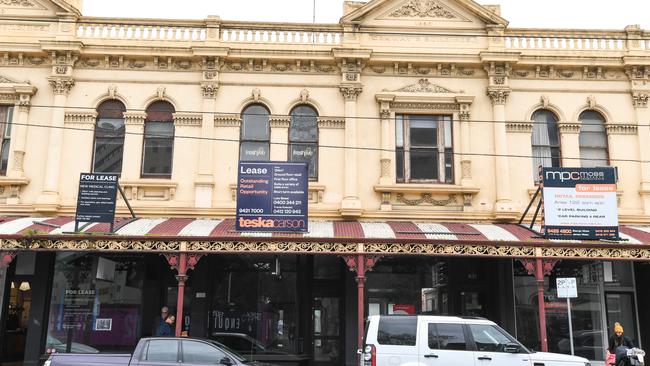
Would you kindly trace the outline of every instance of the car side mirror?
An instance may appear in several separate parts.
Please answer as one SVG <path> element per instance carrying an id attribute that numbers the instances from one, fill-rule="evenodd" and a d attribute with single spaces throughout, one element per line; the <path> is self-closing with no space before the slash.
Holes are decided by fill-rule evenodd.
<path id="1" fill-rule="evenodd" d="M 220 365 L 228 366 L 232 366 L 233 364 L 232 360 L 231 359 L 227 357 L 223 357 L 219 362 Z"/>
<path id="2" fill-rule="evenodd" d="M 505 352 L 510 353 L 519 353 L 521 349 L 522 348 L 518 345 L 514 343 L 510 343 L 505 345 Z"/>

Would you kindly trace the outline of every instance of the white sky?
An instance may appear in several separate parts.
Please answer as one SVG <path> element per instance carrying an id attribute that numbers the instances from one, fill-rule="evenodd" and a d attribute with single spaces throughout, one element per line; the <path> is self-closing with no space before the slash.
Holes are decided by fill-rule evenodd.
<path id="1" fill-rule="evenodd" d="M 312 22 L 312 3 L 316 1 L 316 23 L 337 23 L 342 14 L 342 0 L 84 0 L 83 15 L 98 16 L 148 18 L 202 19 L 209 15 L 216 15 L 226 20 L 272 21 L 277 22 Z M 545 28 L 621 29 L 630 24 L 640 24 L 643 29 L 650 29 L 650 0 L 570 0 L 477 0 L 482 4 L 501 4 L 502 16 L 510 22 L 510 27 Z"/>

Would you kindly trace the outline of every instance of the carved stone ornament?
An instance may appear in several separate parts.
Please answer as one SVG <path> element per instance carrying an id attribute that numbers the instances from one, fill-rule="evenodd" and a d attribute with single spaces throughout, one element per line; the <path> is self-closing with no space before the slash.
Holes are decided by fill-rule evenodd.
<path id="1" fill-rule="evenodd" d="M 261 90 L 258 88 L 254 88 L 252 91 L 252 95 L 253 99 L 255 102 L 259 102 L 261 95 Z"/>
<path id="2" fill-rule="evenodd" d="M 115 85 L 110 85 L 108 88 L 108 94 L 110 98 L 114 99 L 116 95 L 117 91 L 117 86 Z"/>
<path id="3" fill-rule="evenodd" d="M 587 97 L 587 103 L 590 109 L 591 109 L 595 108 L 597 103 L 596 102 L 596 97 L 593 95 L 591 95 Z"/>
<path id="4" fill-rule="evenodd" d="M 391 115 L 391 110 L 389 109 L 381 109 L 380 112 L 381 119 L 390 119 Z"/>
<path id="5" fill-rule="evenodd" d="M 558 123 L 558 127 L 560 134 L 579 134 L 580 132 L 581 124 L 579 123 L 563 122 L 565 123 Z"/>
<path id="6" fill-rule="evenodd" d="M 453 91 L 445 88 L 435 84 L 430 83 L 428 79 L 419 79 L 418 83 L 401 88 L 394 92 L 413 92 L 434 93 L 456 93 Z"/>
<path id="7" fill-rule="evenodd" d="M 633 106 L 637 108 L 646 108 L 648 104 L 649 93 L 639 92 L 633 92 L 632 94 L 633 102 Z"/>
<path id="8" fill-rule="evenodd" d="M 382 178 L 388 178 L 390 177 L 391 167 L 391 159 L 381 159 L 380 161 L 381 175 Z"/>
<path id="9" fill-rule="evenodd" d="M 431 0 L 411 0 L 389 14 L 390 17 L 398 18 L 407 17 L 433 18 L 454 19 L 458 17 L 449 10 L 441 5 L 437 1 Z"/>
<path id="10" fill-rule="evenodd" d="M 302 89 L 300 93 L 300 98 L 301 102 L 306 103 L 309 98 L 309 91 L 306 89 Z"/>
<path id="11" fill-rule="evenodd" d="M 634 125 L 620 124 L 606 124 L 606 127 L 607 135 L 636 135 L 638 132 L 638 126 Z"/>
<path id="12" fill-rule="evenodd" d="M 510 93 L 510 90 L 504 89 L 488 89 L 487 91 L 487 95 L 489 96 L 491 100 L 493 105 L 501 105 L 505 104 Z"/>
<path id="13" fill-rule="evenodd" d="M 461 166 L 462 178 L 465 179 L 470 179 L 472 178 L 471 171 L 471 161 L 469 160 L 465 160 L 461 161 Z"/>
<path id="14" fill-rule="evenodd" d="M 219 87 L 219 85 L 215 83 L 202 83 L 201 86 L 202 94 L 204 98 L 215 98 L 217 94 Z"/>
<path id="15" fill-rule="evenodd" d="M 54 95 L 67 95 L 75 83 L 74 79 L 70 78 L 49 78 L 49 82 L 53 89 Z"/>
<path id="16" fill-rule="evenodd" d="M 35 7 L 35 5 L 32 1 L 26 0 L 0 0 L 0 5 L 6 5 L 18 7 Z"/>
<path id="17" fill-rule="evenodd" d="M 423 204 L 428 203 L 434 206 L 447 206 L 451 204 L 456 203 L 456 197 L 450 194 L 447 199 L 441 200 L 434 199 L 430 193 L 422 193 L 419 199 L 406 199 L 403 193 L 398 193 L 396 196 L 396 201 L 405 204 L 409 206 L 418 206 Z"/>
<path id="18" fill-rule="evenodd" d="M 156 91 L 157 97 L 159 99 L 164 99 L 166 91 L 166 88 L 161 86 L 162 87 L 158 87 Z"/>
<path id="19" fill-rule="evenodd" d="M 364 89 L 360 86 L 356 85 L 340 85 L 340 90 L 346 101 L 356 101 L 356 100 L 358 96 L 363 90 Z"/>
<path id="20" fill-rule="evenodd" d="M 544 108 L 548 108 L 550 101 L 549 102 L 549 97 L 545 95 L 542 95 L 540 99 L 540 101 L 542 105 Z"/>
<path id="21" fill-rule="evenodd" d="M 506 123 L 506 131 L 510 133 L 532 133 L 533 127 L 533 123 L 531 122 L 510 122 Z"/>

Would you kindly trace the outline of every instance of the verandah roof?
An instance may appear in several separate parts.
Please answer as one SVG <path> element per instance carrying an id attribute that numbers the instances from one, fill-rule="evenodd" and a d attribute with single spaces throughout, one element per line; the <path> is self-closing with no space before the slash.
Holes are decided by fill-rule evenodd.
<path id="1" fill-rule="evenodd" d="M 0 250 L 75 250 L 142 251 L 165 252 L 173 251 L 208 252 L 260 252 L 395 255 L 399 254 L 464 255 L 512 257 L 586 258 L 650 260 L 650 226 L 620 226 L 621 241 L 570 241 L 545 239 L 536 232 L 515 224 L 481 224 L 402 221 L 309 221 L 309 232 L 301 233 L 236 232 L 234 219 L 162 218 L 116 219 L 114 234 L 108 234 L 109 224 L 91 224 L 83 228 L 80 234 L 74 234 L 74 217 L 2 217 L 0 221 Z"/>

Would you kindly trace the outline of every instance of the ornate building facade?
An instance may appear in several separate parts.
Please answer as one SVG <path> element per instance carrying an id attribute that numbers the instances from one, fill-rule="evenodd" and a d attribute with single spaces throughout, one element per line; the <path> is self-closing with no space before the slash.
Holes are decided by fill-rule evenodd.
<path id="1" fill-rule="evenodd" d="M 139 337 L 151 334 L 150 320 L 161 305 L 174 305 L 187 284 L 182 328 L 192 335 L 217 337 L 227 333 L 244 333 L 264 344 L 307 357 L 298 361 L 316 365 L 355 364 L 358 335 L 365 314 L 411 311 L 486 316 L 498 321 L 530 347 L 567 353 L 566 309 L 554 299 L 554 276 L 581 277 L 579 321 L 576 350 L 597 363 L 610 326 L 622 316 L 635 340 L 650 342 L 648 315 L 637 311 L 650 305 L 649 296 L 636 291 L 636 281 L 648 279 L 650 252 L 650 33 L 633 25 L 619 31 L 535 29 L 512 29 L 500 15 L 498 6 L 482 6 L 470 0 L 373 0 L 366 3 L 345 2 L 343 16 L 338 24 L 282 24 L 226 21 L 214 16 L 198 21 L 86 17 L 81 12 L 81 0 L 0 0 L 0 108 L 2 165 L 0 171 L 0 225 L 2 326 L 13 335 L 2 343 L 2 360 L 35 364 L 38 354 L 85 346 L 100 350 L 128 350 Z M 615 166 L 618 172 L 618 205 L 622 236 L 621 242 L 551 242 L 516 224 L 536 190 L 536 166 L 574 167 Z M 307 161 L 310 167 L 309 197 L 310 233 L 297 236 L 239 234 L 233 228 L 238 160 Z M 103 225 L 91 225 L 73 234 L 79 173 L 115 172 L 138 219 L 120 219 L 112 236 Z M 71 302 L 90 309 L 85 315 L 64 317 Z M 98 299 L 65 296 L 83 288 Z M 130 216 L 125 200 L 118 200 L 118 217 Z M 527 320 L 541 318 L 550 325 L 534 327 Z M 234 319 L 238 327 L 225 326 L 224 319 Z M 110 318 L 113 330 L 98 329 L 107 324 Z M 186 278 L 186 264 L 195 270 Z"/>

